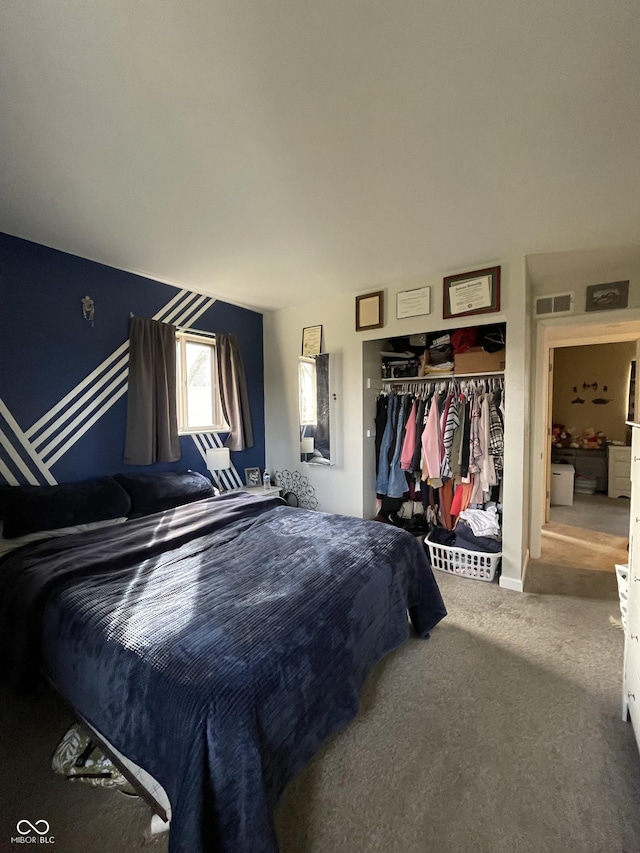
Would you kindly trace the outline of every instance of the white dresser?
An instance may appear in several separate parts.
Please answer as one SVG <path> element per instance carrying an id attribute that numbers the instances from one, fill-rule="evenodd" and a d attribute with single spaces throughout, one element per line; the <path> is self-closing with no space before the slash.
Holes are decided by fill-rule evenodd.
<path id="1" fill-rule="evenodd" d="M 624 446 L 608 445 L 608 497 L 612 498 L 625 497 L 631 497 L 631 483 L 630 479 L 631 461 L 631 447 Z"/>
<path id="2" fill-rule="evenodd" d="M 623 695 L 622 704 L 623 720 L 630 716 L 636 739 L 640 748 L 640 424 L 634 423 L 632 427 L 632 442 L 630 457 L 631 500 L 630 507 L 628 592 L 625 637 L 623 677 Z"/>

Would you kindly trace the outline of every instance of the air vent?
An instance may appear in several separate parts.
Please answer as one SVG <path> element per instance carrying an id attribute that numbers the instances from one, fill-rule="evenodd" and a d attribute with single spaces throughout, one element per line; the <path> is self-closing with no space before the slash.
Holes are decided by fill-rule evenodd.
<path id="1" fill-rule="evenodd" d="M 569 314 L 573 312 L 574 295 L 572 291 L 566 293 L 537 297 L 535 304 L 535 314 L 536 318 L 560 314 Z"/>

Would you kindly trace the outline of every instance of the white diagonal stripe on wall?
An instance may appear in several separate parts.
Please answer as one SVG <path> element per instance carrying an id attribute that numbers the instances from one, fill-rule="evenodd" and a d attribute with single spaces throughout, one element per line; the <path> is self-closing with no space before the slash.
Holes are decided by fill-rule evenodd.
<path id="1" fill-rule="evenodd" d="M 38 447 L 60 428 L 60 426 L 74 414 L 74 412 L 90 400 L 105 382 L 107 382 L 118 370 L 120 372 L 115 381 L 108 387 L 112 388 L 127 376 L 128 366 L 128 353 L 104 375 L 96 385 L 86 392 L 80 397 L 54 422 L 44 431 L 33 440 L 33 446 Z M 43 456 L 47 454 L 49 447 L 42 450 Z M 84 411 L 86 412 L 91 411 L 91 406 Z"/>
<path id="2" fill-rule="evenodd" d="M 153 317 L 153 319 L 160 320 L 163 315 L 171 309 L 172 309 L 174 305 L 182 299 L 187 294 L 192 292 L 187 290 L 182 289 L 176 293 L 168 303 L 158 312 Z"/>
<path id="3" fill-rule="evenodd" d="M 60 448 L 58 452 L 48 460 L 48 464 L 52 466 L 66 453 L 69 448 L 75 444 L 82 435 L 108 411 L 127 390 L 126 384 L 109 400 L 105 404 L 94 416 L 94 417 L 80 428 L 68 442 Z"/>
<path id="4" fill-rule="evenodd" d="M 194 301 L 199 295 L 193 292 L 185 291 L 188 295 L 188 298 L 184 300 L 176 307 L 173 310 L 162 317 L 163 322 L 168 323 L 174 323 L 176 318 L 183 312 L 186 307 Z"/>
<path id="5" fill-rule="evenodd" d="M 215 299 L 211 299 L 199 309 L 197 313 L 184 325 L 191 327 L 193 327 L 194 323 L 217 301 Z"/>
<path id="6" fill-rule="evenodd" d="M 39 485 L 37 478 L 34 475 L 17 452 L 2 429 L 0 429 L 0 443 L 18 469 L 24 476 L 27 481 L 30 485 Z"/>
<path id="7" fill-rule="evenodd" d="M 170 318 L 184 309 L 193 299 L 195 295 L 193 291 L 182 290 L 178 293 L 179 298 L 174 297 L 170 302 L 153 316 L 153 319 L 164 322 L 170 322 Z"/>
<path id="8" fill-rule="evenodd" d="M 98 376 L 116 359 L 128 350 L 129 343 L 127 341 L 121 345 L 106 359 L 94 370 L 89 374 L 53 407 L 26 431 L 25 435 L 30 438 L 50 420 L 58 412 L 74 399 L 76 395 L 80 392 Z M 99 386 L 99 381 L 92 388 Z"/>
<path id="9" fill-rule="evenodd" d="M 12 415 L 5 403 L 0 398 L 0 414 L 4 419 L 15 438 L 25 451 L 37 469 L 42 475 L 47 483 L 53 485 L 57 482 L 50 472 L 48 466 L 45 465 L 38 453 L 34 450 L 26 435 L 21 429 Z M 9 447 L 14 448 L 8 438 L 8 446 L 3 445 L 9 454 Z"/>
<path id="10" fill-rule="evenodd" d="M 190 315 L 194 314 L 203 303 L 210 301 L 206 296 L 201 296 L 198 300 L 188 307 L 175 321 L 176 325 L 186 326 L 190 326 L 192 321 L 188 319 Z"/>
<path id="11" fill-rule="evenodd" d="M 10 470 L 0 458 L 0 474 L 6 481 L 8 485 L 15 486 L 19 485 L 18 481 Z"/>
<path id="12" fill-rule="evenodd" d="M 64 429 L 59 431 L 48 445 L 40 450 L 43 458 L 50 456 L 52 452 L 64 439 L 67 435 L 78 427 L 104 399 L 114 392 L 121 383 L 127 380 L 128 374 L 128 367 L 121 374 L 85 407 L 78 416 L 71 421 Z M 120 391 L 126 391 L 126 386 Z M 118 398 L 114 396 L 113 402 Z M 75 434 L 79 437 L 82 433 Z M 50 465 L 52 460 L 48 460 Z"/>

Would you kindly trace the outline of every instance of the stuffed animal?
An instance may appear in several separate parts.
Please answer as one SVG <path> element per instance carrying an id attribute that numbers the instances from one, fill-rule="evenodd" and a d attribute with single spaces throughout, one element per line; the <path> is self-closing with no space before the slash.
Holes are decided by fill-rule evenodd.
<path id="1" fill-rule="evenodd" d="M 585 429 L 582 436 L 581 445 L 583 449 L 598 449 L 603 445 L 603 433 L 597 433 L 593 427 L 590 427 Z"/>

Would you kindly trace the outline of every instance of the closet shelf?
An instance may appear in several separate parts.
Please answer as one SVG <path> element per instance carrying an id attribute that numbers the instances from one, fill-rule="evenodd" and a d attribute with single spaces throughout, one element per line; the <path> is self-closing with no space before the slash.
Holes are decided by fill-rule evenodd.
<path id="1" fill-rule="evenodd" d="M 504 375 L 504 371 L 496 371 L 492 372 L 483 372 L 460 374 L 462 373 L 452 373 L 432 374 L 424 376 L 401 377 L 389 378 L 381 378 L 382 384 L 404 383 L 409 382 L 436 381 L 453 379 L 476 378 L 481 378 Z"/>

